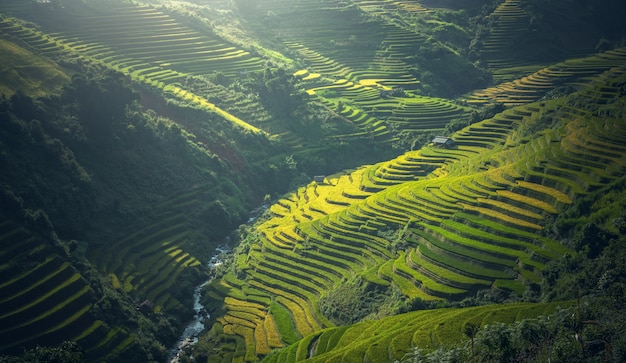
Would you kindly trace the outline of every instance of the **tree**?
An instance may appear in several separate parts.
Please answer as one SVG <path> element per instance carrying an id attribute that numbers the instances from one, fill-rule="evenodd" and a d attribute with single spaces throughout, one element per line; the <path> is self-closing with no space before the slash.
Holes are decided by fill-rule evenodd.
<path id="1" fill-rule="evenodd" d="M 138 99 L 138 95 L 131 90 L 126 84 L 126 80 L 122 74 L 110 71 L 97 78 L 87 78 L 82 75 L 76 75 L 72 77 L 72 83 L 65 90 L 65 95 L 76 102 L 79 121 L 85 128 L 89 136 L 97 138 L 106 138 L 112 134 L 114 125 L 119 124 L 124 120 L 127 106 Z"/>
<path id="2" fill-rule="evenodd" d="M 66 341 L 56 347 L 37 347 L 26 351 L 20 356 L 14 357 L 0 356 L 0 362 L 13 363 L 24 363 L 28 362 L 43 363 L 79 363 L 86 362 L 86 357 L 85 353 L 79 345 L 74 342 Z"/>
<path id="3" fill-rule="evenodd" d="M 472 363 L 476 363 L 475 348 L 475 338 L 477 331 L 478 333 L 479 326 L 471 322 L 469 322 L 465 324 L 464 329 L 464 334 L 470 338 L 471 339 L 471 343 Z"/>
<path id="4" fill-rule="evenodd" d="M 260 101 L 267 110 L 278 117 L 291 117 L 295 115 L 297 111 L 306 109 L 306 100 L 303 90 L 297 87 L 297 79 L 281 68 L 275 69 L 267 68 L 262 72 L 253 74 L 250 82 L 248 82 L 248 86 L 258 93 Z"/>
<path id="5" fill-rule="evenodd" d="M 480 330 L 476 336 L 476 343 L 480 348 L 477 355 L 480 361 L 497 362 L 510 362 L 515 356 L 515 350 L 514 339 L 511 327 L 502 323 L 496 323 L 481 330 Z"/>

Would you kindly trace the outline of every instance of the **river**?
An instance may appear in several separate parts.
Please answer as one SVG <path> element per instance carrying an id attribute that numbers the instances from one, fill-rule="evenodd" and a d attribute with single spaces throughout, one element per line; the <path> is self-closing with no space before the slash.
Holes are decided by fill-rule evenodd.
<path id="1" fill-rule="evenodd" d="M 201 303 L 202 290 L 212 279 L 210 278 L 195 288 L 193 296 L 194 305 L 193 307 L 195 312 L 194 317 L 187 325 L 176 344 L 169 350 L 169 363 L 179 363 L 179 355 L 182 350 L 198 342 L 198 336 L 205 328 L 204 321 L 210 317 Z M 213 269 L 223 263 L 221 259 L 226 254 L 230 252 L 229 248 L 225 246 L 216 247 L 216 254 L 211 257 L 208 264 L 209 269 Z"/>
<path id="2" fill-rule="evenodd" d="M 193 320 L 189 322 L 175 345 L 169 350 L 169 363 L 177 363 L 180 361 L 179 356 L 180 352 L 186 348 L 198 342 L 198 335 L 203 332 L 205 327 L 204 322 L 210 317 L 201 303 L 202 289 L 211 282 L 211 278 L 195 288 L 193 297 L 195 314 Z M 231 252 L 231 248 L 226 244 L 216 248 L 215 253 L 209 261 L 208 268 L 213 269 L 223 263 L 222 259 L 227 254 Z M 252 211 L 246 225 L 254 224 L 258 218 L 269 206 L 264 204 Z"/>

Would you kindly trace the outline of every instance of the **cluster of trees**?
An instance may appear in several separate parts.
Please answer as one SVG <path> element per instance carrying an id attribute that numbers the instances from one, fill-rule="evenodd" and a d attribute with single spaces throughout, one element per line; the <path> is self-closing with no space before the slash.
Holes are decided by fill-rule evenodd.
<path id="1" fill-rule="evenodd" d="M 615 301 L 604 299 L 583 299 L 575 306 L 560 310 L 553 314 L 533 319 L 527 319 L 509 324 L 497 323 L 480 328 L 472 323 L 466 324 L 464 328 L 467 340 L 452 347 L 443 347 L 433 351 L 427 351 L 416 346 L 397 363 L 454 363 L 471 362 L 476 363 L 499 362 L 553 362 L 557 363 L 588 362 L 623 362 L 626 358 L 626 348 L 625 341 L 626 327 L 623 314 L 616 314 L 617 309 L 623 309 L 623 305 L 615 305 Z"/>
<path id="2" fill-rule="evenodd" d="M 273 69 L 268 67 L 262 72 L 255 72 L 250 74 L 245 80 L 247 88 L 257 93 L 261 102 L 265 107 L 268 110 L 279 118 L 296 118 L 304 116 L 303 110 L 307 110 L 307 102 L 306 95 L 303 89 L 298 87 L 296 78 L 286 72 L 284 68 L 277 68 Z"/>
<path id="3" fill-rule="evenodd" d="M 422 88 L 425 93 L 429 95 L 448 97 L 453 98 L 458 96 L 471 90 L 487 86 L 491 80 L 491 77 L 486 69 L 482 67 L 477 63 L 470 62 L 465 55 L 460 54 L 440 41 L 433 37 L 429 37 L 422 46 L 415 50 L 415 53 L 411 60 L 415 63 L 418 70 L 418 78 L 422 84 Z M 465 46 L 469 47 L 469 43 Z"/>
<path id="4" fill-rule="evenodd" d="M 345 282 L 322 297 L 319 302 L 319 310 L 335 324 L 339 326 L 352 324 L 365 319 L 377 319 L 386 316 L 393 315 L 398 312 L 401 300 L 403 302 L 401 291 L 393 285 L 385 286 L 377 285 L 369 283 L 359 276 Z"/>
<path id="5" fill-rule="evenodd" d="M 129 88 L 127 79 L 119 73 L 107 70 L 101 77 L 89 79 L 79 73 L 72 78 L 72 83 L 65 88 L 64 96 L 66 100 L 75 102 L 78 119 L 90 136 L 95 140 L 112 137 L 114 123 L 126 121 L 126 110 L 131 103 L 138 100 L 139 96 Z"/>
<path id="6" fill-rule="evenodd" d="M 131 332 L 135 335 L 134 343 L 123 354 L 126 361 L 164 360 L 167 354 L 165 346 L 177 338 L 177 331 L 192 314 L 191 303 L 193 286 L 201 276 L 186 274 L 179 276 L 186 281 L 178 285 L 176 297 L 186 306 L 146 317 L 135 309 L 133 296 L 112 287 L 104 271 L 98 271 L 84 255 L 85 250 L 97 245 L 106 245 L 128 233 L 128 227 L 142 218 L 150 218 L 150 205 L 179 192 L 203 186 L 206 192 L 197 194 L 206 201 L 185 217 L 196 232 L 191 235 L 190 252 L 199 258 L 208 257 L 221 238 L 242 221 L 252 202 L 252 196 L 237 190 L 248 190 L 242 182 L 237 186 L 229 179 L 235 179 L 223 163 L 204 153 L 168 120 L 142 111 L 138 102 L 139 96 L 133 91 L 125 78 L 113 72 L 84 73 L 73 77 L 60 93 L 37 99 L 18 93 L 9 98 L 0 98 L 0 193 L 0 217 L 12 220 L 30 232 L 35 233 L 51 246 L 46 251 L 70 262 L 88 283 L 93 292 L 93 306 L 90 312 L 107 326 Z M 81 361 L 86 355 L 62 348 L 39 348 L 27 351 L 19 358 L 1 357 L 0 361 Z M 10 262 L 20 265 L 19 259 Z"/>
<path id="7" fill-rule="evenodd" d="M 4 356 L 0 357 L 0 363 L 23 363 L 27 362 L 40 363 L 80 363 L 87 362 L 86 354 L 82 348 L 74 342 L 67 341 L 56 347 L 38 347 L 25 350 L 21 356 Z"/>

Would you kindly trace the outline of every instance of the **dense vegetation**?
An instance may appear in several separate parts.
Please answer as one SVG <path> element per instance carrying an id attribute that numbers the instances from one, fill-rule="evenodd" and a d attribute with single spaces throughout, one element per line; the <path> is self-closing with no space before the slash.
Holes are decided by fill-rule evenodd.
<path id="1" fill-rule="evenodd" d="M 626 118 L 626 29 L 619 15 L 622 6 L 613 1 L 435 1 L 235 0 L 185 1 L 61 0 L 39 1 L 7 0 L 0 3 L 0 353 L 0 361 L 166 361 L 185 323 L 191 318 L 193 288 L 213 276 L 202 296 L 212 318 L 200 341 L 179 358 L 183 361 L 236 362 L 345 361 L 454 362 L 481 361 L 626 361 L 624 271 L 626 223 Z M 227 242 L 235 249 L 224 264 L 212 271 L 206 266 L 216 247 Z M 455 144 L 448 149 L 430 141 L 437 135 L 447 135 Z M 250 211 L 261 206 L 261 215 L 247 223 Z"/>

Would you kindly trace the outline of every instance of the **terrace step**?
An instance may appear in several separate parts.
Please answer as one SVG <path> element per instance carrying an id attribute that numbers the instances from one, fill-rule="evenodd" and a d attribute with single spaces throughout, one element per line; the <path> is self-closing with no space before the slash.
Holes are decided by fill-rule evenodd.
<path id="1" fill-rule="evenodd" d="M 624 67 L 626 63 L 626 53 L 617 51 L 617 54 L 607 52 L 575 60 L 564 61 L 542 69 L 526 77 L 513 81 L 505 82 L 491 88 L 475 91 L 464 99 L 471 104 L 486 104 L 490 102 L 497 102 L 509 106 L 531 103 L 540 99 L 546 92 L 557 84 L 567 85 L 584 84 L 588 83 L 597 75 L 616 67 Z M 539 78 L 542 82 L 536 82 Z"/>

